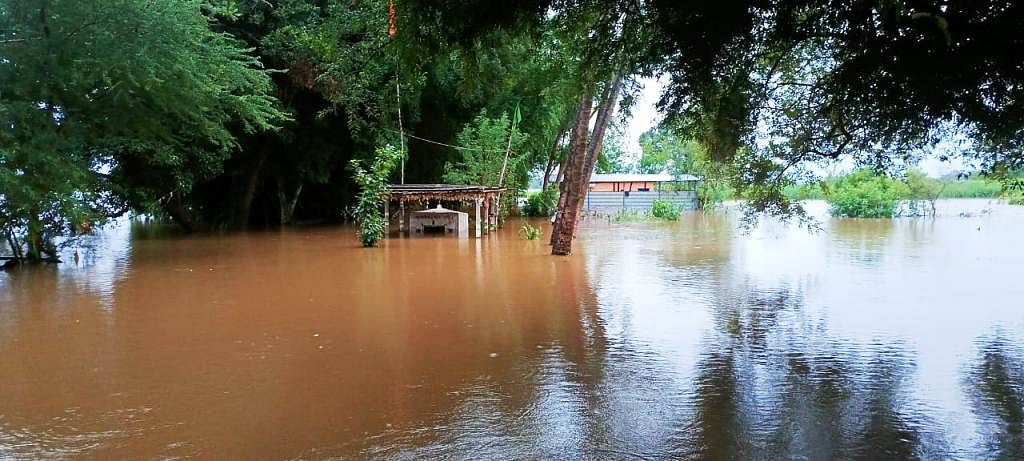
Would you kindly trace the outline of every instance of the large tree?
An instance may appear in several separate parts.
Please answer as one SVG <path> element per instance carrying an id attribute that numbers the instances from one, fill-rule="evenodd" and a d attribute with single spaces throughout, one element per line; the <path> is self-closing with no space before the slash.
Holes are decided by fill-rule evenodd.
<path id="1" fill-rule="evenodd" d="M 218 172 L 223 161 L 236 146 L 236 133 L 268 130 L 287 117 L 277 108 L 270 81 L 259 64 L 236 39 L 211 31 L 199 0 L 155 2 L 140 0 L 26 0 L 0 3 L 0 225 L 15 257 L 37 260 L 55 257 L 54 238 L 122 213 L 131 208 L 157 208 L 174 202 L 200 181 Z M 147 178 L 144 184 L 118 180 L 129 174 Z"/>

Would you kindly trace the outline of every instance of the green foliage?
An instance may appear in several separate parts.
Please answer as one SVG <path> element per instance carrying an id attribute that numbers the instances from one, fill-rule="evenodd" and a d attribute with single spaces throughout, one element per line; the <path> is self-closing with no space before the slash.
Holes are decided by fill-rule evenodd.
<path id="1" fill-rule="evenodd" d="M 457 137 L 457 143 L 460 148 L 460 160 L 446 164 L 443 179 L 446 183 L 457 184 L 469 184 L 498 186 L 502 167 L 505 162 L 506 149 L 509 145 L 510 119 L 504 114 L 497 118 L 487 117 L 485 113 L 480 113 L 472 122 L 466 125 Z M 516 151 L 528 136 L 517 131 L 512 132 L 511 149 L 506 167 L 506 185 L 511 188 L 519 187 L 518 178 L 508 174 L 509 171 L 518 172 L 522 167 L 524 154 Z"/>
<path id="2" fill-rule="evenodd" d="M 350 163 L 354 180 L 360 189 L 357 198 L 354 214 L 358 225 L 357 234 L 363 247 L 374 247 L 384 236 L 387 217 L 383 216 L 382 209 L 382 204 L 389 187 L 389 179 L 391 174 L 401 157 L 401 152 L 389 145 L 377 149 L 368 170 L 364 170 L 359 161 L 354 159 Z"/>
<path id="3" fill-rule="evenodd" d="M 995 181 L 983 178 L 973 177 L 965 180 L 950 180 L 941 182 L 943 186 L 940 192 L 940 198 L 986 198 L 997 197 L 1003 192 L 1003 186 L 999 181 Z"/>
<path id="4" fill-rule="evenodd" d="M 929 177 L 922 172 L 916 170 L 912 170 L 907 172 L 902 181 L 905 193 L 906 205 L 901 214 L 908 216 L 924 216 L 936 214 L 936 200 L 940 198 L 945 184 L 935 179 Z"/>
<path id="5" fill-rule="evenodd" d="M 665 200 L 657 199 L 653 201 L 650 213 L 653 217 L 665 220 L 676 221 L 680 218 L 680 210 L 673 202 Z"/>
<path id="6" fill-rule="evenodd" d="M 603 174 L 620 173 L 626 173 L 630 172 L 631 168 L 627 162 L 626 155 L 622 144 L 624 135 L 621 128 L 618 124 L 612 123 L 607 129 L 597 161 L 595 165 L 595 173 Z"/>
<path id="7" fill-rule="evenodd" d="M 701 155 L 699 143 L 682 138 L 669 129 L 661 128 L 655 128 L 641 135 L 640 142 L 642 153 L 639 163 L 638 168 L 641 173 L 654 174 L 665 172 L 675 176 L 698 173 L 697 163 Z"/>
<path id="8" fill-rule="evenodd" d="M 862 168 L 855 171 L 837 181 L 830 189 L 827 199 L 833 216 L 842 217 L 875 218 L 889 218 L 893 217 L 900 199 L 908 195 L 908 189 L 906 185 L 870 169 Z"/>
<path id="9" fill-rule="evenodd" d="M 704 177 L 706 178 L 697 185 L 697 192 L 699 207 L 703 210 L 712 210 L 721 206 L 723 202 L 734 195 L 734 191 L 728 184 L 714 178 Z"/>
<path id="10" fill-rule="evenodd" d="M 903 182 L 908 186 L 907 195 L 900 198 L 908 200 L 931 200 L 937 198 L 991 198 L 1000 196 L 1003 190 L 1003 185 L 998 181 L 977 177 L 973 177 L 965 180 L 943 179 L 938 179 L 927 177 L 923 173 L 912 170 L 905 175 Z M 819 182 L 800 184 L 789 184 L 784 189 L 784 193 L 790 200 L 809 200 L 824 199 L 826 191 L 837 182 L 840 177 L 835 177 Z"/>
<path id="11" fill-rule="evenodd" d="M 783 193 L 788 199 L 793 201 L 812 200 L 820 200 L 825 198 L 824 191 L 822 188 L 822 184 L 815 182 L 816 183 L 800 184 L 787 184 L 783 189 Z"/>
<path id="12" fill-rule="evenodd" d="M 487 117 L 482 111 L 472 122 L 466 125 L 457 137 L 457 143 L 460 148 L 458 161 L 445 164 L 443 179 L 444 183 L 499 186 L 503 164 L 505 169 L 504 186 L 514 193 L 502 194 L 503 209 L 508 210 L 515 207 L 515 199 L 528 182 L 528 168 L 527 153 L 519 151 L 528 136 L 518 131 L 511 123 L 507 115 L 503 114 L 496 118 Z M 511 148 L 506 164 L 506 151 Z"/>
<path id="13" fill-rule="evenodd" d="M 681 215 L 681 210 L 671 202 L 663 200 L 655 200 L 650 210 L 624 209 L 620 209 L 610 216 L 611 220 L 621 223 L 642 222 L 669 221 L 678 221 Z"/>
<path id="14" fill-rule="evenodd" d="M 907 172 L 903 180 L 906 187 L 906 194 L 904 198 L 911 200 L 934 200 L 940 197 L 945 184 L 935 179 L 930 178 L 922 172 L 916 170 L 912 170 Z"/>
<path id="15" fill-rule="evenodd" d="M 610 216 L 613 221 L 621 223 L 638 222 L 643 222 L 650 221 L 651 217 L 648 212 L 632 209 L 619 209 L 614 215 Z"/>
<path id="16" fill-rule="evenodd" d="M 523 238 L 527 240 L 537 240 L 542 236 L 542 231 L 538 228 L 533 226 L 528 223 L 524 222 L 520 230 L 520 233 Z"/>
<path id="17" fill-rule="evenodd" d="M 145 0 L 25 0 L 0 6 L 0 136 L 0 223 L 11 247 L 27 246 L 27 256 L 33 260 L 54 252 L 52 239 L 134 208 L 146 210 L 188 192 L 195 184 L 218 173 L 230 152 L 238 147 L 236 135 L 272 129 L 288 117 L 277 107 L 269 77 L 242 43 L 210 29 L 209 19 L 203 14 L 204 0 L 153 2 Z"/>
<path id="18" fill-rule="evenodd" d="M 1011 205 L 1024 205 L 1024 193 L 1016 192 L 1015 193 L 1011 193 L 1006 196 L 1007 203 Z"/>
<path id="19" fill-rule="evenodd" d="M 527 216 L 542 217 L 549 217 L 553 215 L 556 210 L 558 202 L 558 191 L 555 187 L 551 187 L 545 190 L 531 193 L 527 197 L 527 202 L 523 209 L 523 213 Z"/>

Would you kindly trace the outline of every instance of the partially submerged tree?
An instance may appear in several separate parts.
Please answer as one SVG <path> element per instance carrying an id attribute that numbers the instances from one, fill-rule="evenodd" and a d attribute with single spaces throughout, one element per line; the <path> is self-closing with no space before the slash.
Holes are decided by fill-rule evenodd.
<path id="1" fill-rule="evenodd" d="M 564 178 L 560 186 L 559 205 L 551 237 L 552 255 L 567 255 L 571 253 L 572 243 L 591 177 L 594 170 L 606 130 L 619 95 L 622 79 L 621 75 L 605 88 L 599 104 L 593 134 L 588 128 L 593 102 L 591 95 L 583 97 L 577 110 L 577 118 L 570 139 L 569 157 L 566 162 Z"/>
<path id="2" fill-rule="evenodd" d="M 153 2 L 141 0 L 29 0 L 3 3 L 0 10 L 0 226 L 14 255 L 33 261 L 56 257 L 55 239 L 131 210 L 167 209 L 172 214 L 179 199 L 197 183 L 217 173 L 230 152 L 237 147 L 236 133 L 269 130 L 286 118 L 270 92 L 270 81 L 260 64 L 240 43 L 225 35 L 211 31 L 200 0 Z"/>

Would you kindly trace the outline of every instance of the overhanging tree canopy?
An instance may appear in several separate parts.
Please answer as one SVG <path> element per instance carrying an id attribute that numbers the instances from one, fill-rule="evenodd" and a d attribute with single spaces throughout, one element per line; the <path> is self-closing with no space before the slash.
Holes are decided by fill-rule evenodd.
<path id="1" fill-rule="evenodd" d="M 571 20 L 578 11 L 603 11 L 610 20 L 582 30 L 582 54 L 591 64 L 624 52 L 630 62 L 651 65 L 671 78 L 660 105 L 668 112 L 670 126 L 699 140 L 713 158 L 726 165 L 731 180 L 751 193 L 756 210 L 786 213 L 794 210 L 781 194 L 781 188 L 804 163 L 852 156 L 860 163 L 885 168 L 899 168 L 942 140 L 969 139 L 962 153 L 990 170 L 1021 167 L 1024 131 L 1024 39 L 1019 26 L 1024 23 L 1024 4 L 1011 0 L 950 1 L 946 0 L 771 0 L 753 1 L 725 0 L 682 2 L 666 0 L 555 0 L 539 5 L 531 3 L 509 17 L 527 21 Z M 463 30 L 480 30 L 494 18 L 472 12 L 445 19 L 467 25 Z M 621 35 L 630 18 L 643 18 L 650 23 L 643 34 Z"/>

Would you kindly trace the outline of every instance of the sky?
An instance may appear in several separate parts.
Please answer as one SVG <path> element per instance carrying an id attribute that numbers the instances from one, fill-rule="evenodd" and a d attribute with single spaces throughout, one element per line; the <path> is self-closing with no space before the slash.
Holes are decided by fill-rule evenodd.
<path id="1" fill-rule="evenodd" d="M 658 111 L 656 106 L 662 92 L 668 81 L 666 76 L 662 75 L 656 78 L 643 78 L 638 81 L 644 86 L 632 110 L 632 115 L 624 127 L 623 149 L 629 156 L 629 162 L 638 160 L 641 152 L 639 142 L 640 136 L 653 127 L 657 126 L 663 119 L 665 115 Z M 951 142 L 940 143 L 935 153 L 924 158 L 917 167 L 930 176 L 937 177 L 952 173 L 968 170 L 966 163 L 957 158 L 944 162 L 938 158 L 941 153 L 955 154 L 956 145 Z M 854 165 L 850 160 L 835 167 L 820 171 L 820 175 L 852 169 Z"/>

